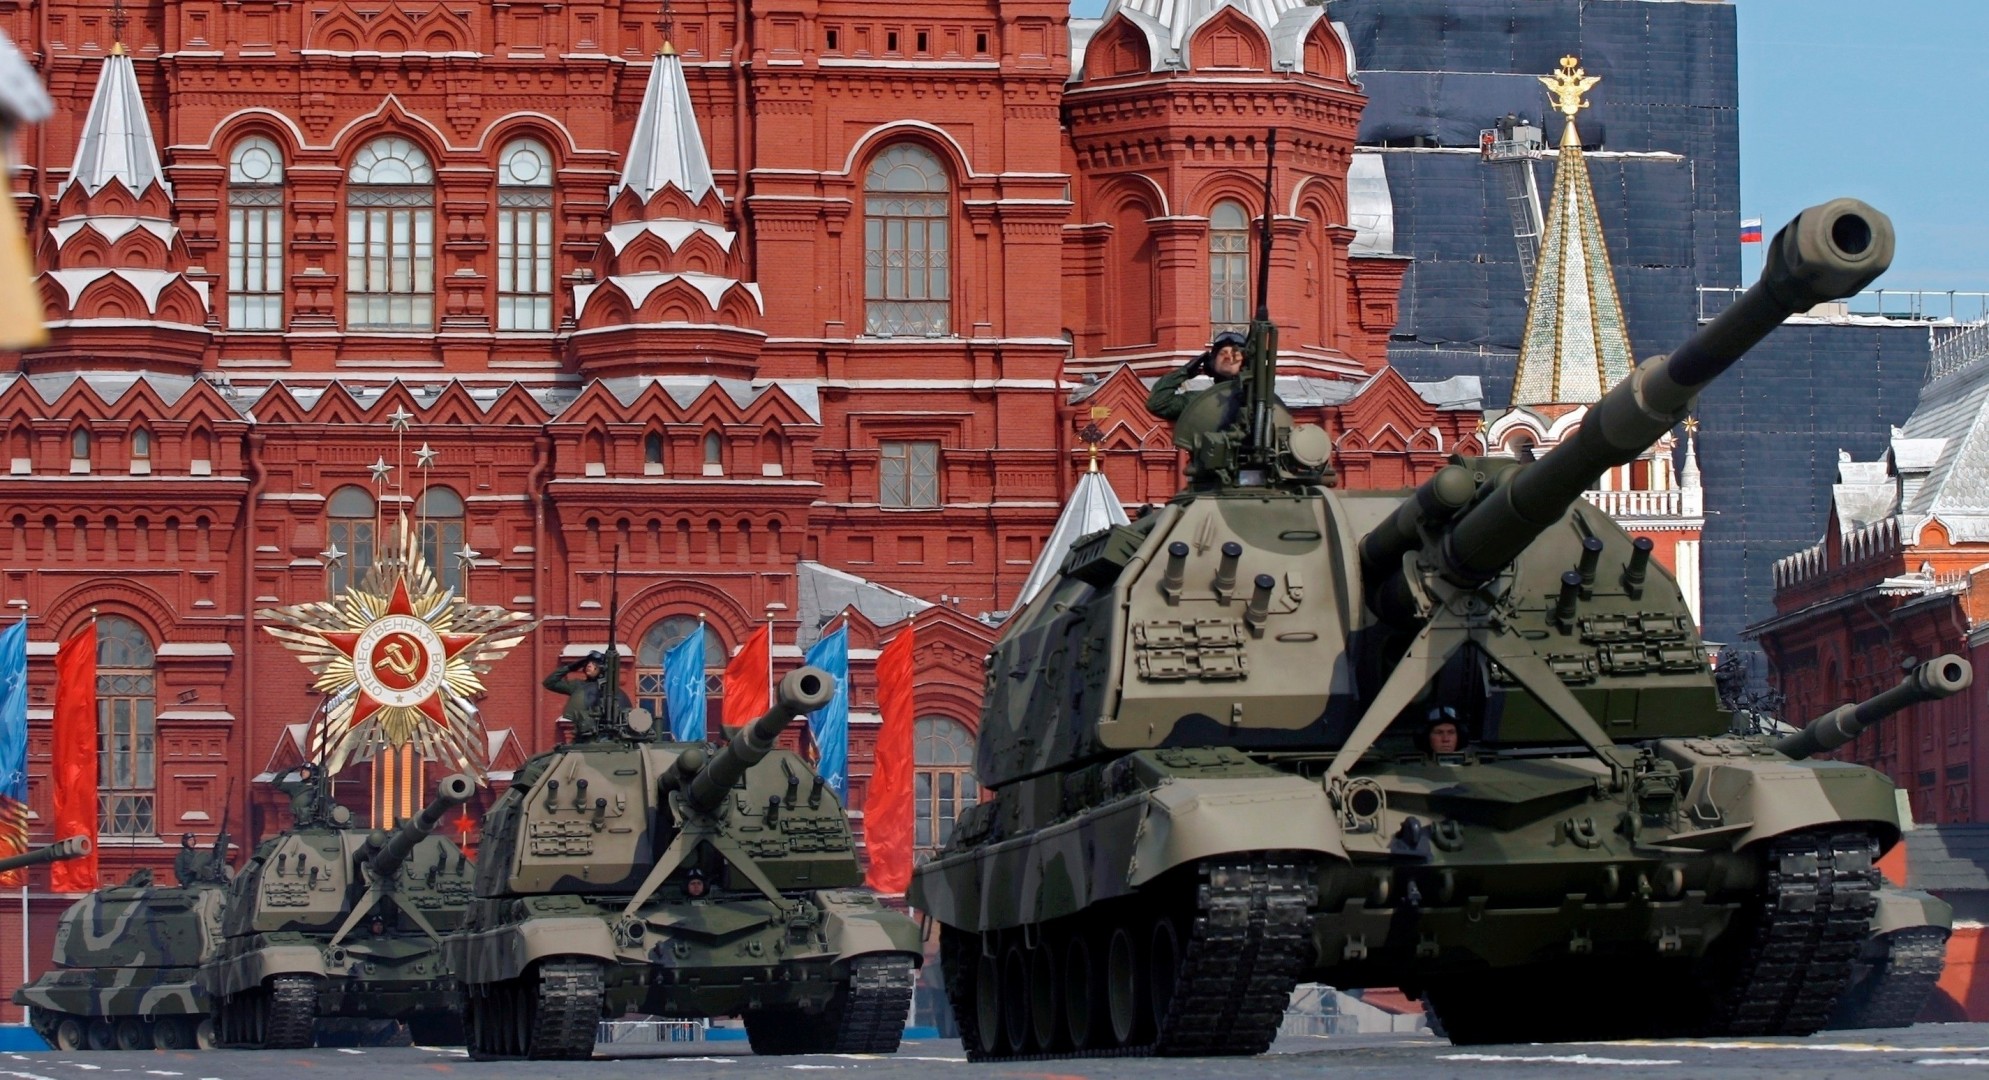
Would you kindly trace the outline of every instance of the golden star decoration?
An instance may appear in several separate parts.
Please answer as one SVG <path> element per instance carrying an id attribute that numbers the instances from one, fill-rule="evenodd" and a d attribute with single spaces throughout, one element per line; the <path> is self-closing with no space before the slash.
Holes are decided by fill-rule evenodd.
<path id="1" fill-rule="evenodd" d="M 485 690 L 480 676 L 520 642 L 533 624 L 527 615 L 497 607 L 455 603 L 452 591 L 441 587 L 428 567 L 415 531 L 404 516 L 399 520 L 399 555 L 374 563 L 359 586 L 332 600 L 258 611 L 267 631 L 295 653 L 316 678 L 311 688 L 330 697 L 311 729 L 307 753 L 333 774 L 380 749 L 414 745 L 423 757 L 468 773 L 483 784 L 488 772 L 487 741 L 472 698 Z"/>

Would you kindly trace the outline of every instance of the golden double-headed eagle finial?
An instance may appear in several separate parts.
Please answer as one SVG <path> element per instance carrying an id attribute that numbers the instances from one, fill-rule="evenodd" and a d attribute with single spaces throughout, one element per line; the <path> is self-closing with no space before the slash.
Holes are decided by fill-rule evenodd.
<path id="1" fill-rule="evenodd" d="M 1554 108 L 1571 118 L 1589 104 L 1583 96 L 1602 80 L 1597 76 L 1589 76 L 1579 65 L 1579 59 L 1571 55 L 1562 57 L 1560 70 L 1552 75 L 1537 77 L 1547 87 L 1554 100 Z"/>

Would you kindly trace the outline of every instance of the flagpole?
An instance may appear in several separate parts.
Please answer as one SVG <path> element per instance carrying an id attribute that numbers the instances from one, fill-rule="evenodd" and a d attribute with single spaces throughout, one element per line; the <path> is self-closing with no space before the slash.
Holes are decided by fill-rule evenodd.
<path id="1" fill-rule="evenodd" d="M 21 986 L 26 987 L 31 980 L 30 965 L 29 900 L 29 871 L 24 869 L 22 873 L 20 904 L 22 951 L 22 973 Z M 25 638 L 25 628 L 28 618 L 28 602 L 24 600 L 15 601 L 21 607 L 20 618 Z M 31 1016 L 31 1006 L 23 1005 L 23 1023 L 27 1023 Z M 21 692 L 26 693 L 25 676 L 23 671 L 24 683 Z"/>

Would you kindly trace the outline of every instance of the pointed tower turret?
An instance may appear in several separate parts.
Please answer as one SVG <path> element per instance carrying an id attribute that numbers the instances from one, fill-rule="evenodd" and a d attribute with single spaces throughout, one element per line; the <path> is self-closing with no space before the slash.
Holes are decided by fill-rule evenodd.
<path id="1" fill-rule="evenodd" d="M 104 60 L 73 165 L 57 194 L 54 221 L 42 239 L 40 255 L 42 294 L 51 343 L 23 358 L 29 370 L 72 370 L 103 360 L 128 368 L 135 358 L 151 368 L 199 370 L 210 339 L 208 284 L 186 278 L 190 255 L 173 218 L 173 197 L 130 55 L 118 44 Z"/>
<path id="2" fill-rule="evenodd" d="M 1117 525 L 1127 524 L 1129 520 L 1116 493 L 1103 473 L 1098 469 L 1097 446 L 1093 444 L 1088 470 L 1082 474 L 1031 571 L 1021 588 L 1011 610 L 1019 611 L 1055 578 L 1063 565 L 1073 543 L 1084 536 Z"/>
<path id="3" fill-rule="evenodd" d="M 1582 71 L 1574 57 L 1563 57 L 1561 72 L 1543 78 L 1566 117 L 1540 257 L 1530 295 L 1528 317 L 1513 397 L 1513 405 L 1573 405 L 1594 403 L 1633 367 L 1632 352 L 1576 123 L 1577 113 L 1588 104 L 1583 95 L 1601 80 Z"/>
<path id="4" fill-rule="evenodd" d="M 667 41 L 654 62 L 619 181 L 611 189 L 610 224 L 595 261 L 597 280 L 576 286 L 574 355 L 586 375 L 691 374 L 749 378 L 755 373 L 765 335 L 760 328 L 763 306 L 757 285 L 745 281 L 738 235 L 727 229 L 724 196 L 715 183 L 679 58 Z"/>

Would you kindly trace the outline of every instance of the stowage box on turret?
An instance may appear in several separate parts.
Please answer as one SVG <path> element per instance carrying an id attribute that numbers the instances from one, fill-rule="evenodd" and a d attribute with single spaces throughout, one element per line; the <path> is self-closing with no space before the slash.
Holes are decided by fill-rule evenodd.
<path id="1" fill-rule="evenodd" d="M 991 658 L 975 769 L 991 797 L 962 815 L 945 850 L 917 870 L 909 898 L 941 923 L 946 983 L 972 1057 L 1072 1053 L 1241 1054 L 1267 1047 L 1296 981 L 1425 992 L 1455 1041 L 1474 1042 L 1693 1033 L 1797 1034 L 1826 1024 L 1870 929 L 1879 888 L 1873 861 L 1900 836 L 1892 785 L 1874 770 L 1805 756 L 1844 733 L 1840 722 L 1796 745 L 1730 735 L 1692 613 L 1652 550 L 1582 498 L 1605 470 L 1628 463 L 1689 415 L 1697 392 L 1788 316 L 1863 289 L 1891 260 L 1890 222 L 1863 203 L 1841 200 L 1802 212 L 1770 245 L 1763 280 L 1671 356 L 1647 360 L 1592 408 L 1577 432 L 1536 462 L 1460 457 L 1413 493 L 1340 492 L 1326 486 L 1322 434 L 1275 408 L 1275 331 L 1261 309 L 1249 339 L 1249 373 L 1184 412 L 1191 486 L 1157 513 L 1074 543 L 1060 576 L 1011 619 Z M 1937 696 L 1967 684 L 1967 662 L 1950 656 L 1930 663 L 1914 684 Z"/>
<path id="2" fill-rule="evenodd" d="M 475 782 L 461 774 L 444 778 L 433 801 L 390 833 L 349 827 L 349 811 L 331 802 L 321 786 L 292 794 L 298 817 L 292 828 L 261 844 L 230 888 L 220 947 L 200 971 L 200 983 L 213 1000 L 218 1038 L 222 1045 L 255 1048 L 299 1048 L 312 1046 L 319 1017 L 402 1020 L 417 1043 L 462 1043 L 457 985 L 442 958 L 441 939 L 460 926 L 474 871 L 460 848 L 436 831 L 448 811 L 470 800 Z"/>
<path id="3" fill-rule="evenodd" d="M 474 1057 L 586 1058 L 593 1051 L 597 1021 L 632 1011 L 680 1018 L 742 1014 L 756 1053 L 892 1052 L 899 1044 L 922 948 L 915 924 L 865 891 L 847 816 L 835 794 L 802 758 L 773 744 L 792 719 L 824 705 L 834 693 L 832 676 L 804 667 L 781 680 L 773 708 L 714 754 L 703 744 L 660 742 L 648 713 L 636 709 L 594 726 L 599 737 L 534 758 L 486 815 L 476 891 L 464 932 L 448 941 L 448 956 L 464 982 L 470 1051 Z M 616 685 L 612 651 L 605 685 Z"/>

